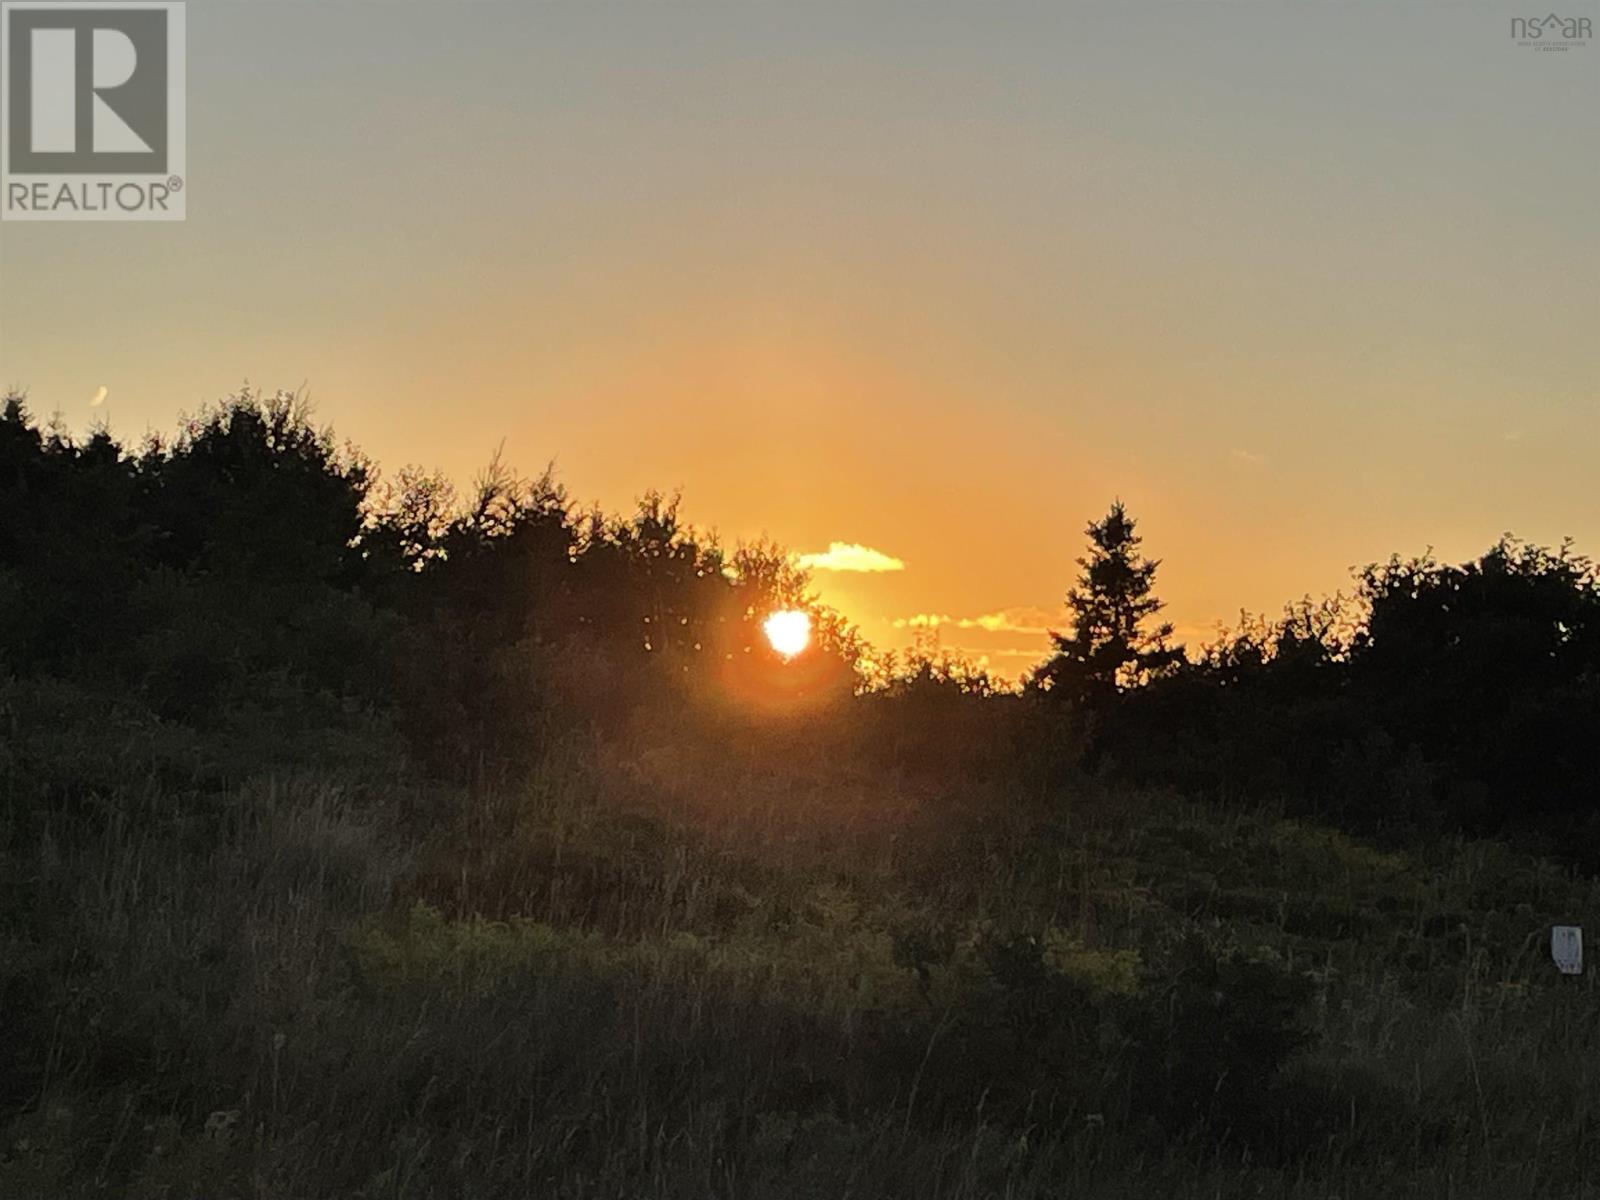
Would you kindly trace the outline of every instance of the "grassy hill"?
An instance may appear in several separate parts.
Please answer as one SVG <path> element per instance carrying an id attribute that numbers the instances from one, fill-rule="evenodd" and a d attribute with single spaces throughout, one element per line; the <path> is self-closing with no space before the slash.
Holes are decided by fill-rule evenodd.
<path id="1" fill-rule="evenodd" d="M 724 723 L 714 736 L 650 717 L 607 740 L 570 736 L 516 785 L 452 790 L 380 769 L 385 750 L 349 718 L 336 752 L 243 775 L 177 729 L 127 724 L 82 696 L 52 712 L 40 691 L 13 683 L 0 699 L 0 775 L 13 800 L 39 785 L 78 799 L 23 835 L 14 806 L 3 870 L 6 1125 L 0 1131 L 0 1194 L 167 1196 L 1583 1196 L 1600 1187 L 1594 1121 L 1600 1097 L 1600 1003 L 1589 976 L 1560 978 L 1547 958 L 1549 926 L 1596 913 L 1600 887 L 1492 842 L 1442 841 L 1421 851 L 1387 850 L 1267 811 L 1227 811 L 1079 777 L 1042 784 L 887 766 L 855 739 L 801 721 Z"/>

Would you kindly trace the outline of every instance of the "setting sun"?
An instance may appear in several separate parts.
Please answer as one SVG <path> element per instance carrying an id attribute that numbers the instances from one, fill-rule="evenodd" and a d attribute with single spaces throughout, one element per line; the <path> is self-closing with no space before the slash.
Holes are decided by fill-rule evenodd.
<path id="1" fill-rule="evenodd" d="M 772 613 L 763 621 L 763 629 L 772 647 L 786 658 L 792 658 L 804 650 L 810 641 L 811 621 L 809 614 L 801 610 L 786 610 Z"/>

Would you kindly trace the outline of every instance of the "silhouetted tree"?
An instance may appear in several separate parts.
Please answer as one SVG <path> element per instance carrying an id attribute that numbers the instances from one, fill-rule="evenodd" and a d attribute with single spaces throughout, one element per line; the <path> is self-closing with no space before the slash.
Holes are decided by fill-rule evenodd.
<path id="1" fill-rule="evenodd" d="M 1144 624 L 1164 607 L 1151 591 L 1158 561 L 1142 557 L 1135 522 L 1118 499 L 1103 519 L 1088 526 L 1089 554 L 1076 560 L 1082 572 L 1065 600 L 1074 620 L 1070 633 L 1050 633 L 1057 652 L 1033 673 L 1031 684 L 1056 698 L 1073 702 L 1092 713 L 1106 710 L 1120 688 L 1134 686 L 1181 660 L 1182 648 L 1167 645 L 1173 626 L 1163 622 L 1148 630 Z"/>
<path id="2" fill-rule="evenodd" d="M 127 592 L 142 571 L 152 535 L 145 511 L 146 488 L 137 471 L 105 429 L 97 430 L 81 443 L 70 436 L 57 420 L 41 431 L 31 419 L 23 395 L 11 393 L 0 404 L 0 657 L 16 667 L 53 664 L 98 653 L 98 649 L 126 634 L 124 606 Z"/>
<path id="3" fill-rule="evenodd" d="M 1556 551 L 1516 541 L 1507 535 L 1476 561 L 1450 567 L 1428 557 L 1367 567 L 1360 575 L 1361 593 L 1370 615 L 1351 648 L 1350 667 L 1358 700 L 1398 743 L 1415 748 L 1438 766 L 1446 782 L 1443 803 L 1451 820 L 1479 833 L 1493 831 L 1509 821 L 1537 817 L 1600 819 L 1600 797 L 1594 781 L 1600 774 L 1600 579 L 1593 564 L 1564 545 Z"/>
<path id="4" fill-rule="evenodd" d="M 265 396 L 248 389 L 188 420 L 172 446 L 152 445 L 138 465 L 152 483 L 156 523 L 161 530 L 158 558 L 164 565 L 247 582 L 245 596 L 296 590 L 315 583 L 349 584 L 361 559 L 356 545 L 364 523 L 364 507 L 372 470 L 359 453 L 338 447 L 330 431 L 313 426 L 306 400 L 287 391 Z"/>

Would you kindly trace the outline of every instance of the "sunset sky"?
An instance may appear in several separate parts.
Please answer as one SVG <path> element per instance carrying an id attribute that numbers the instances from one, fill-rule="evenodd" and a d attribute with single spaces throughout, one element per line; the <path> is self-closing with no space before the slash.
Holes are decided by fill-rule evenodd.
<path id="1" fill-rule="evenodd" d="M 622 510 L 647 488 L 682 489 L 687 515 L 731 541 L 765 535 L 813 558 L 819 589 L 880 645 L 904 644 L 917 615 L 951 618 L 942 638 L 1012 676 L 1040 653 L 1091 519 L 1119 495 L 1138 519 L 1172 618 L 1191 639 L 1238 613 L 1341 587 L 1351 565 L 1432 547 L 1447 559 L 1476 554 L 1504 530 L 1600 554 L 1600 41 L 1555 54 L 1516 45 L 1507 4 L 755 4 L 195 3 L 190 4 L 187 222 L 0 225 L 0 378 L 82 431 L 101 416 L 130 441 L 239 386 L 307 388 L 322 418 L 392 469 L 410 461 L 467 479 L 496 449 L 530 472 L 552 460 L 575 498 Z"/>

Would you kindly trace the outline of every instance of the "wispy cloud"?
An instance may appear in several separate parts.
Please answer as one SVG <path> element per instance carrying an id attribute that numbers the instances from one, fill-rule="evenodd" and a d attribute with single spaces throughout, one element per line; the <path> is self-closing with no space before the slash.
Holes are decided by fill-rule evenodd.
<path id="1" fill-rule="evenodd" d="M 864 545 L 834 541 L 830 543 L 828 550 L 797 555 L 797 561 L 800 566 L 812 570 L 842 572 L 890 572 L 906 570 L 906 565 L 903 560 Z"/>
<path id="2" fill-rule="evenodd" d="M 981 615 L 962 623 L 962 628 L 978 628 L 990 632 L 1041 633 L 1064 622 L 1062 611 L 1034 606 L 1013 606 L 994 612 Z"/>
<path id="3" fill-rule="evenodd" d="M 1264 464 L 1267 460 L 1266 455 L 1242 448 L 1235 448 L 1230 451 L 1230 458 L 1238 463 L 1250 466 L 1258 466 Z"/>
<path id="4" fill-rule="evenodd" d="M 1032 606 L 1014 606 L 993 612 L 971 617 L 954 618 L 946 614 L 922 613 L 895 619 L 892 626 L 899 629 L 918 628 L 936 629 L 945 626 L 967 630 L 977 629 L 989 632 L 1042 633 L 1063 623 L 1062 614 L 1055 610 Z"/>

